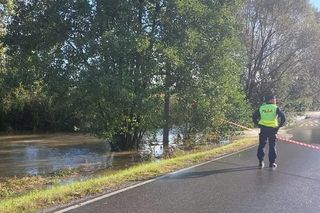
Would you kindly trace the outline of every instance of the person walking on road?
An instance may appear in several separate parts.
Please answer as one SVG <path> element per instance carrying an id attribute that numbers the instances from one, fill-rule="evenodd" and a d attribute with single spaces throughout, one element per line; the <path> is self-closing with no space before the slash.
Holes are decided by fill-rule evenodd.
<path id="1" fill-rule="evenodd" d="M 276 135 L 280 127 L 284 126 L 285 120 L 285 115 L 279 108 L 276 104 L 276 97 L 273 95 L 268 95 L 264 97 L 265 103 L 260 106 L 260 108 L 253 113 L 252 119 L 255 125 L 256 125 L 260 128 L 259 139 L 259 144 L 257 152 L 257 156 L 259 160 L 259 168 L 264 168 L 264 162 L 263 160 L 265 155 L 264 148 L 268 140 L 269 146 L 269 151 L 268 155 L 269 159 L 269 168 L 277 168 L 275 161 L 277 157 L 276 146 Z M 280 119 L 280 124 L 279 122 Z"/>

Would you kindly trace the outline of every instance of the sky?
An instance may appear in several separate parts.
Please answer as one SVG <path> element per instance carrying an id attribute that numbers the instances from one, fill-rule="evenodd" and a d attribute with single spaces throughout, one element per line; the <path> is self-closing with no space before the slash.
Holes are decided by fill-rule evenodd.
<path id="1" fill-rule="evenodd" d="M 310 0 L 311 4 L 315 6 L 319 11 L 320 9 L 320 0 Z"/>

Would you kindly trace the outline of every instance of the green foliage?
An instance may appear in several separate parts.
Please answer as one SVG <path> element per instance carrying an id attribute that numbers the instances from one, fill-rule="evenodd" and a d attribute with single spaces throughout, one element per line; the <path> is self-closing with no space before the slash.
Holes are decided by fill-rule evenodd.
<path id="1" fill-rule="evenodd" d="M 244 28 L 241 36 L 245 47 L 246 61 L 246 68 L 243 73 L 243 81 L 245 85 L 246 96 L 254 107 L 257 107 L 263 100 L 264 95 L 271 92 L 275 93 L 279 98 L 281 105 L 289 110 L 304 110 L 309 109 L 316 98 L 312 93 L 317 92 L 319 78 L 315 71 L 314 67 L 318 66 L 319 60 L 314 58 L 319 54 L 316 47 L 319 36 L 319 19 L 315 10 L 311 8 L 310 3 L 306 0 L 288 1 L 290 0 L 248 0 L 246 6 L 242 12 L 244 24 Z"/>
<path id="2" fill-rule="evenodd" d="M 223 124 L 224 119 L 247 121 L 250 108 L 246 102 L 240 82 L 240 77 L 243 67 L 242 47 L 239 41 L 239 25 L 236 15 L 241 5 L 237 0 L 221 1 L 204 1 L 200 0 L 128 1 L 103 0 L 87 1 L 56 1 L 16 1 L 14 12 L 10 16 L 4 41 L 9 59 L 1 85 L 4 85 L 2 112 L 5 126 L 11 126 L 15 129 L 72 130 L 75 126 L 82 131 L 93 133 L 113 142 L 120 149 L 131 149 L 139 147 L 145 133 L 155 131 L 165 126 L 166 130 L 174 126 L 181 127 L 186 138 L 214 131 L 222 134 L 231 129 Z M 21 122 L 18 126 L 13 124 Z"/>
<path id="3" fill-rule="evenodd" d="M 173 57 L 168 57 L 166 61 L 170 66 L 171 90 L 173 102 L 171 118 L 172 124 L 183 128 L 184 136 L 188 138 L 192 136 L 214 131 L 225 132 L 228 128 L 223 125 L 223 119 L 229 119 L 234 120 L 238 119 L 248 121 L 250 108 L 246 103 L 239 80 L 242 69 L 242 63 L 241 58 L 236 56 L 241 48 L 241 45 L 237 37 L 237 23 L 234 15 L 237 8 L 235 4 L 231 1 L 227 4 L 210 2 L 202 3 L 199 1 L 177 1 L 177 13 L 183 15 L 191 11 L 189 6 L 192 5 L 192 15 L 181 16 L 181 26 L 178 21 L 170 21 L 175 25 L 172 29 L 171 35 L 166 31 L 168 38 L 170 35 L 170 41 L 174 41 L 175 50 L 174 55 L 176 60 L 172 60 Z M 179 37 L 176 37 L 176 28 L 179 32 Z M 173 18 L 177 16 L 174 13 Z"/>

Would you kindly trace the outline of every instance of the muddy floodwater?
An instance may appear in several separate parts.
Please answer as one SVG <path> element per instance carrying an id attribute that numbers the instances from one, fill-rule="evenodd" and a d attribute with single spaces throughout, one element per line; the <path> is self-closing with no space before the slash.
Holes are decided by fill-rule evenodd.
<path id="1" fill-rule="evenodd" d="M 109 144 L 102 141 L 102 140 L 89 135 L 71 134 L 43 134 L 39 135 L 4 135 L 0 136 L 0 177 L 6 177 L 13 176 L 30 175 L 49 174 L 60 170 L 72 168 L 77 168 L 82 172 L 90 172 L 111 167 L 115 168 L 118 166 L 122 168 L 128 166 L 137 162 L 137 153 L 133 152 L 125 152 L 113 153 Z"/>
<path id="2" fill-rule="evenodd" d="M 306 143 L 312 143 L 316 145 L 320 145 L 320 121 L 319 117 L 315 117 L 317 118 L 312 118 L 306 119 L 298 123 L 294 129 L 290 131 L 289 132 L 294 140 Z"/>
<path id="3" fill-rule="evenodd" d="M 0 135 L 0 177 L 5 177 L 31 175 L 44 175 L 49 174 L 66 169 L 78 168 L 81 173 L 88 174 L 101 170 L 110 168 L 115 169 L 126 168 L 140 162 L 145 154 L 151 154 L 155 157 L 160 157 L 163 151 L 161 144 L 157 144 L 150 147 L 144 148 L 138 152 L 112 152 L 110 145 L 102 140 L 90 135 L 78 134 L 44 134 L 34 135 L 23 134 L 19 135 Z M 311 142 L 320 145 L 320 116 L 300 120 L 293 129 L 289 132 L 294 140 L 309 143 Z M 176 145 L 174 141 L 175 134 L 170 133 L 170 144 Z M 158 141 L 162 140 L 161 134 L 158 134 L 155 140 Z M 220 144 L 229 143 L 229 139 L 225 141 L 220 141 Z"/>

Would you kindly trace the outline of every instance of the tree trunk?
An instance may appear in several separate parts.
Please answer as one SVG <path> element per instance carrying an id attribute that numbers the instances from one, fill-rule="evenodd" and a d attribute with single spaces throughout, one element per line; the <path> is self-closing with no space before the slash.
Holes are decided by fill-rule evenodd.
<path id="1" fill-rule="evenodd" d="M 163 147 L 165 151 L 168 150 L 169 142 L 169 114 L 170 98 L 170 94 L 168 92 L 165 94 L 164 105 L 164 120 L 163 137 Z"/>
<path id="2" fill-rule="evenodd" d="M 164 119 L 163 136 L 163 145 L 164 151 L 165 153 L 168 149 L 169 145 L 169 138 L 170 120 L 170 82 L 170 77 L 167 70 L 167 72 L 165 85 L 165 89 L 164 106 Z"/>

